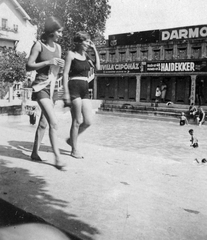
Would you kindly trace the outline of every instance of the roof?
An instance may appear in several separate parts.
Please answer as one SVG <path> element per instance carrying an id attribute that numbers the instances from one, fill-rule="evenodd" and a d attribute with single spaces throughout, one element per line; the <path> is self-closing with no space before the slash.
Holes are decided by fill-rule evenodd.
<path id="1" fill-rule="evenodd" d="M 22 15 L 25 20 L 31 20 L 30 16 L 29 16 L 21 6 L 16 0 L 9 0 L 15 7 L 16 10 L 20 12 L 21 16 Z"/>

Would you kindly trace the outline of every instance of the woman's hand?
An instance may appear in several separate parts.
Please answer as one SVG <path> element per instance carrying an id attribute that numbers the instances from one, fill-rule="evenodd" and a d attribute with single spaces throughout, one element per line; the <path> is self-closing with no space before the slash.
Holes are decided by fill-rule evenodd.
<path id="1" fill-rule="evenodd" d="M 71 102 L 69 93 L 64 93 L 63 95 L 63 99 L 62 99 L 64 103 L 64 107 L 71 107 Z"/>
<path id="2" fill-rule="evenodd" d="M 50 65 L 53 65 L 58 66 L 62 68 L 64 67 L 65 63 L 65 61 L 63 59 L 59 58 L 54 58 L 50 60 Z"/>
<path id="3" fill-rule="evenodd" d="M 92 49 L 96 49 L 96 47 L 94 43 L 90 40 L 89 41 L 89 45 Z"/>

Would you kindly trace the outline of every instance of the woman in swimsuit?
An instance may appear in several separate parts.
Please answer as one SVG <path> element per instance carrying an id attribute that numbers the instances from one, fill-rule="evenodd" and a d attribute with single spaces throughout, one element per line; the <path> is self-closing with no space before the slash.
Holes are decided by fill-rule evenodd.
<path id="1" fill-rule="evenodd" d="M 54 106 L 53 97 L 54 87 L 60 67 L 64 67 L 64 61 L 61 57 L 61 49 L 60 45 L 56 43 L 62 35 L 63 28 L 59 20 L 53 17 L 46 19 L 44 32 L 41 37 L 41 40 L 37 41 L 32 48 L 27 64 L 27 70 L 31 71 L 36 70 L 37 74 L 35 79 L 32 85 L 33 90 L 32 99 L 33 100 L 37 101 L 42 111 L 39 122 L 36 132 L 31 159 L 34 161 L 42 161 L 39 155 L 39 150 L 48 122 L 49 126 L 49 136 L 52 147 L 55 157 L 55 165 L 58 169 L 62 169 L 62 165 L 60 163 L 60 154 L 58 146 L 57 133 L 57 119 L 54 112 Z"/>
<path id="2" fill-rule="evenodd" d="M 71 104 L 71 108 L 72 122 L 70 132 L 70 136 L 67 140 L 67 143 L 72 147 L 71 156 L 78 158 L 83 158 L 83 157 L 78 150 L 77 143 L 78 135 L 84 131 L 91 125 L 92 119 L 92 111 L 91 102 L 89 98 L 88 84 L 90 68 L 92 64 L 96 69 L 100 69 L 100 61 L 99 56 L 94 43 L 90 40 L 90 36 L 85 32 L 77 32 L 74 37 L 74 43 L 75 47 L 73 51 L 68 51 L 64 68 L 63 75 L 64 97 L 64 101 Z M 95 58 L 94 64 L 89 58 L 86 52 L 89 47 L 94 50 Z"/>

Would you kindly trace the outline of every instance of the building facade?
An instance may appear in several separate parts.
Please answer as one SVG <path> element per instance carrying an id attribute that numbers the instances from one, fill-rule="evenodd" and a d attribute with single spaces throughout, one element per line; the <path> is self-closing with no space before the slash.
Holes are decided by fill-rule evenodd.
<path id="1" fill-rule="evenodd" d="M 94 84 L 94 92 L 95 98 L 100 99 L 141 103 L 149 103 L 155 101 L 155 93 L 157 86 L 161 87 L 165 84 L 166 88 L 164 102 L 170 101 L 176 104 L 187 104 L 194 103 L 203 105 L 207 105 L 207 25 L 201 25 L 197 26 L 190 26 L 179 28 L 156 30 L 122 34 L 110 35 L 108 40 L 100 42 L 96 44 L 101 58 L 101 69 L 97 72 Z"/>
<path id="2" fill-rule="evenodd" d="M 5 47 L 15 49 L 20 52 L 25 52 L 29 54 L 31 47 L 36 40 L 37 28 L 30 23 L 30 18 L 28 15 L 16 0 L 0 0 L 0 48 L 4 48 Z"/>

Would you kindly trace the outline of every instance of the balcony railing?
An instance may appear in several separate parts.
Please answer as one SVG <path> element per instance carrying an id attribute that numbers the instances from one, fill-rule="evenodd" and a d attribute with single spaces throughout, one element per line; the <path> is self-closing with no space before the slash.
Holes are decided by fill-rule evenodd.
<path id="1" fill-rule="evenodd" d="M 4 31 L 11 32 L 18 33 L 18 29 L 11 28 L 7 27 L 0 27 L 0 31 Z"/>

